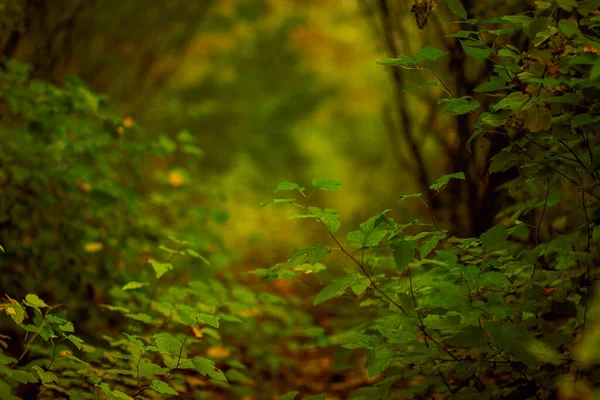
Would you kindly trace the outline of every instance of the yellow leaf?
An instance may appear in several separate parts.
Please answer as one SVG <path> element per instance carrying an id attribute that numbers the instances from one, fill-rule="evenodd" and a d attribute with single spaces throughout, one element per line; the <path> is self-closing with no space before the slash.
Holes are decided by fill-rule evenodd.
<path id="1" fill-rule="evenodd" d="M 7 307 L 6 309 L 6 313 L 10 315 L 15 315 L 16 313 L 15 309 L 11 307 Z"/>
<path id="2" fill-rule="evenodd" d="M 200 329 L 201 328 L 195 327 L 193 329 L 194 336 L 197 338 L 201 338 L 203 335 L 203 334 Z"/>
<path id="3" fill-rule="evenodd" d="M 171 171 L 168 178 L 169 182 L 172 186 L 178 187 L 182 185 L 184 183 L 184 179 L 182 175 L 179 172 L 175 171 Z"/>
<path id="4" fill-rule="evenodd" d="M 550 110 L 542 106 L 543 107 L 533 107 L 529 109 L 525 112 L 525 116 L 526 120 L 525 124 L 527 128 L 530 132 L 538 132 L 543 130 L 547 130 L 551 128 L 552 120 L 552 114 Z"/>
<path id="5" fill-rule="evenodd" d="M 230 355 L 230 351 L 227 349 L 223 347 L 217 346 L 212 346 L 207 349 L 207 353 L 206 353 L 209 357 L 220 358 L 224 358 Z"/>
<path id="6" fill-rule="evenodd" d="M 256 316 L 256 315 L 260 314 L 260 310 L 258 308 L 254 307 L 254 308 L 242 311 L 241 313 L 240 311 L 240 315 L 244 317 Z"/>
<path id="7" fill-rule="evenodd" d="M 91 190 L 91 188 L 89 184 L 83 182 L 79 182 L 78 185 L 78 186 L 82 191 L 86 192 L 90 192 Z"/>
<path id="8" fill-rule="evenodd" d="M 123 126 L 127 127 L 128 128 L 132 127 L 134 125 L 134 121 L 133 120 L 130 116 L 126 116 L 123 120 L 122 122 Z"/>
<path id="9" fill-rule="evenodd" d="M 84 249 L 84 250 L 89 253 L 94 253 L 99 251 L 103 249 L 103 244 L 98 242 L 92 242 L 85 244 Z"/>

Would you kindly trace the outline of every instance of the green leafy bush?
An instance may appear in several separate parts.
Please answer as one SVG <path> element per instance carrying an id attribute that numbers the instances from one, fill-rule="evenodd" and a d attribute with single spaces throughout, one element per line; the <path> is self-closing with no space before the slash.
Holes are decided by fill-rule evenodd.
<path id="1" fill-rule="evenodd" d="M 483 21 L 468 18 L 459 0 L 448 3 L 463 21 L 464 29 L 452 34 L 471 58 L 494 67 L 494 75 L 468 96 L 457 98 L 429 67 L 447 54 L 429 45 L 415 55 L 383 60 L 382 65 L 429 72 L 433 80 L 406 88 L 439 87 L 446 96 L 439 99 L 443 112 L 454 115 L 471 114 L 475 122 L 470 142 L 484 139 L 504 143 L 503 149 L 491 158 L 481 184 L 485 184 L 490 175 L 511 170 L 515 176 L 503 188 L 513 201 L 497 215 L 497 223 L 479 237 L 457 238 L 431 215 L 431 221 L 395 222 L 388 210 L 371 217 L 346 235 L 345 241 L 337 235 L 342 223 L 336 210 L 319 208 L 310 203 L 312 193 L 297 183 L 283 182 L 275 191 L 293 191 L 297 197 L 276 198 L 264 205 L 291 205 L 300 210 L 289 217 L 314 220 L 326 230 L 331 243 L 319 243 L 295 251 L 285 263 L 254 272 L 265 281 L 276 279 L 305 279 L 308 273 L 336 275 L 323 264 L 331 252 L 343 254 L 346 274 L 333 278 L 314 297 L 315 306 L 338 297 L 339 306 L 355 308 L 356 315 L 352 329 L 315 336 L 314 346 L 339 345 L 368 355 L 367 373 L 379 383 L 353 392 L 352 399 L 423 398 L 441 394 L 455 398 L 552 398 L 558 391 L 584 397 L 599 381 L 597 357 L 587 358 L 597 343 L 597 328 L 589 318 L 594 302 L 594 283 L 598 278 L 599 243 L 598 212 L 600 101 L 599 15 L 597 1 L 537 2 L 536 16 L 510 15 Z M 444 176 L 429 187 L 434 195 L 465 178 L 463 171 Z M 340 190 L 340 182 L 320 179 L 313 181 L 314 190 Z M 418 194 L 400 195 L 400 201 L 419 201 L 429 197 Z M 524 37 L 529 45 L 515 48 L 516 37 Z"/>

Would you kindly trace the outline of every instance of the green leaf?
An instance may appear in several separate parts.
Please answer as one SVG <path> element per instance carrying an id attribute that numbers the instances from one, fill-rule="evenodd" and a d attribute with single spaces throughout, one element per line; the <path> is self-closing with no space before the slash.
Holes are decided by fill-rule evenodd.
<path id="1" fill-rule="evenodd" d="M 205 324 L 218 328 L 219 326 L 219 317 L 216 317 L 212 315 L 201 313 L 197 313 L 195 316 L 197 321 L 201 324 Z"/>
<path id="2" fill-rule="evenodd" d="M 448 182 L 452 179 L 459 179 L 463 180 L 466 179 L 464 173 L 462 172 L 457 172 L 459 173 L 448 174 L 441 177 L 435 182 L 437 183 L 432 184 L 429 188 L 433 190 L 439 190 L 446 186 Z"/>
<path id="3" fill-rule="evenodd" d="M 288 191 L 299 190 L 297 191 L 302 192 L 306 189 L 295 183 L 289 182 L 283 182 L 278 185 L 278 186 L 275 191 L 275 193 L 283 191 Z"/>
<path id="4" fill-rule="evenodd" d="M 338 180 L 326 179 L 314 179 L 312 182 L 314 188 L 318 190 L 329 191 L 340 191 L 341 189 L 342 181 Z"/>
<path id="5" fill-rule="evenodd" d="M 501 151 L 495 155 L 491 159 L 491 163 L 489 169 L 490 174 L 507 171 L 514 166 L 517 158 L 515 154 L 513 154 L 509 147 Z"/>
<path id="6" fill-rule="evenodd" d="M 156 375 L 163 375 L 168 373 L 169 369 L 150 362 L 146 363 L 139 364 L 139 373 L 140 377 L 148 377 Z M 180 365 L 178 368 L 182 366 Z M 180 362 L 181 364 L 181 359 Z"/>
<path id="7" fill-rule="evenodd" d="M 552 22 L 551 18 L 547 17 L 540 17 L 538 18 L 534 18 L 530 23 L 528 27 L 528 34 L 529 38 L 533 43 L 538 33 L 543 32 L 547 33 L 550 26 Z M 540 35 L 543 37 L 548 35 Z"/>
<path id="8" fill-rule="evenodd" d="M 291 254 L 290 258 L 295 259 L 301 257 L 302 255 L 306 255 L 310 264 L 313 265 L 318 263 L 327 255 L 329 251 L 329 247 L 323 244 L 319 243 L 311 246 L 297 249 Z"/>
<path id="9" fill-rule="evenodd" d="M 80 350 L 82 349 L 82 345 L 84 342 L 82 339 L 76 336 L 71 334 L 66 337 L 68 340 Z"/>
<path id="10" fill-rule="evenodd" d="M 527 98 L 522 92 L 517 91 L 510 94 L 506 97 L 499 101 L 493 108 L 494 112 L 503 109 L 509 109 L 512 111 L 520 111 L 523 105 Z"/>
<path id="11" fill-rule="evenodd" d="M 326 394 L 324 393 L 316 395 L 306 397 L 302 400 L 326 400 Z"/>
<path id="12" fill-rule="evenodd" d="M 34 383 L 38 382 L 39 379 L 30 373 L 22 370 L 11 370 L 10 374 L 10 377 L 20 383 Z"/>
<path id="13" fill-rule="evenodd" d="M 172 264 L 168 263 L 161 263 L 153 260 L 149 260 L 149 262 L 152 266 L 155 272 L 156 278 L 159 279 L 168 271 L 173 269 L 173 268 Z"/>
<path id="14" fill-rule="evenodd" d="M 66 323 L 59 326 L 59 329 L 64 332 L 74 332 L 74 328 L 73 324 L 69 321 L 66 322 Z"/>
<path id="15" fill-rule="evenodd" d="M 367 366 L 368 374 L 369 377 L 373 377 L 381 373 L 386 370 L 389 366 L 394 356 L 394 351 L 387 349 L 383 349 L 375 351 L 375 356 L 369 358 Z"/>
<path id="16" fill-rule="evenodd" d="M 463 49 L 466 53 L 475 58 L 477 62 L 482 63 L 488 59 L 492 53 L 491 49 L 480 45 L 474 44 L 473 42 L 462 40 L 460 42 Z"/>
<path id="17" fill-rule="evenodd" d="M 313 305 L 316 305 L 333 298 L 342 296 L 348 288 L 352 288 L 360 293 L 362 291 L 368 287 L 370 283 L 367 278 L 366 278 L 361 275 L 352 275 L 333 280 L 333 282 L 321 290 L 315 297 Z"/>
<path id="18" fill-rule="evenodd" d="M 278 400 L 294 400 L 296 397 L 300 392 L 298 391 L 293 391 L 286 393 L 279 397 Z"/>
<path id="19" fill-rule="evenodd" d="M 178 339 L 172 335 L 168 333 L 159 333 L 153 335 L 154 340 L 159 352 L 165 354 L 170 354 L 178 352 L 182 346 L 182 342 Z"/>
<path id="20" fill-rule="evenodd" d="M 424 83 L 416 84 L 408 86 L 402 89 L 400 93 L 402 93 L 410 91 L 414 89 L 426 87 L 435 87 L 439 86 L 439 82 L 435 81 L 430 81 Z"/>
<path id="21" fill-rule="evenodd" d="M 532 18 L 522 14 L 518 14 L 520 15 L 507 15 L 502 17 L 503 20 L 517 25 L 523 29 L 524 29 L 528 28 L 530 21 L 531 23 Z"/>
<path id="22" fill-rule="evenodd" d="M 125 335 L 129 342 L 138 347 L 142 347 L 143 348 L 145 347 L 144 342 L 141 341 L 141 340 L 129 335 L 130 334 L 124 333 L 122 334 Z"/>
<path id="23" fill-rule="evenodd" d="M 399 201 L 402 201 L 409 198 L 420 197 L 421 197 L 422 193 L 413 193 L 415 194 L 404 195 L 400 195 L 399 197 Z"/>
<path id="24" fill-rule="evenodd" d="M 157 380 L 153 380 L 152 383 L 151 388 L 157 392 L 161 394 L 165 394 L 178 396 L 178 392 L 165 382 Z"/>
<path id="25" fill-rule="evenodd" d="M 45 371 L 45 370 L 38 366 L 33 366 L 32 369 L 35 370 L 38 374 L 43 384 L 47 384 L 53 382 L 58 383 L 59 381 L 58 377 L 54 374 L 50 372 Z"/>
<path id="26" fill-rule="evenodd" d="M 3 353 L 0 353 L 0 365 L 5 365 L 18 362 L 17 361 L 17 359 L 8 356 Z"/>
<path id="27" fill-rule="evenodd" d="M 498 224 L 493 227 L 484 233 L 480 236 L 480 240 L 483 246 L 484 250 L 489 251 L 493 251 L 498 249 L 505 248 L 505 244 L 508 237 L 508 232 L 503 224 Z"/>
<path id="28" fill-rule="evenodd" d="M 25 305 L 33 308 L 39 311 L 41 311 L 38 309 L 42 308 L 49 307 L 44 301 L 40 299 L 37 295 L 33 294 L 28 294 L 23 302 Z"/>
<path id="29" fill-rule="evenodd" d="M 576 0 L 556 0 L 557 5 L 566 11 L 571 12 L 573 11 L 573 8 L 576 8 L 580 6 Z"/>
<path id="30" fill-rule="evenodd" d="M 366 221 L 360 224 L 360 228 L 359 230 L 348 233 L 346 240 L 351 245 L 358 248 L 370 247 L 378 245 L 383 238 L 387 235 L 388 231 L 384 229 L 379 228 L 376 224 L 380 217 L 390 210 L 386 210 L 386 211 L 370 218 Z"/>
<path id="31" fill-rule="evenodd" d="M 295 199 L 290 199 L 281 198 L 277 199 L 274 199 L 268 202 L 261 203 L 259 209 L 260 209 L 266 206 L 271 205 L 291 204 L 295 203 Z"/>
<path id="32" fill-rule="evenodd" d="M 467 12 L 460 0 L 447 0 L 447 4 L 451 11 L 462 19 L 465 20 L 467 19 Z"/>
<path id="33" fill-rule="evenodd" d="M 20 397 L 14 396 L 12 388 L 4 381 L 0 379 L 0 398 L 2 398 L 2 400 L 22 400 L 22 397 Z"/>
<path id="34" fill-rule="evenodd" d="M 414 241 L 409 241 L 401 240 L 396 243 L 393 254 L 394 259 L 396 266 L 400 272 L 404 271 L 413 257 L 416 244 Z"/>
<path id="35" fill-rule="evenodd" d="M 318 219 L 324 224 L 331 233 L 335 233 L 339 229 L 340 225 L 340 220 L 338 212 L 336 210 L 328 209 L 323 210 L 317 207 L 309 207 L 309 211 L 313 213 L 316 217 Z"/>
<path id="36" fill-rule="evenodd" d="M 524 346 L 526 350 L 540 362 L 545 363 L 552 363 L 560 360 L 560 353 L 556 349 L 552 347 L 540 340 L 536 339 L 532 339 L 527 341 Z"/>
<path id="37" fill-rule="evenodd" d="M 452 98 L 442 99 L 438 101 L 439 104 L 446 103 L 446 105 L 442 111 L 443 113 L 452 112 L 452 115 L 461 115 L 469 113 L 478 108 L 481 104 L 477 101 L 471 100 L 471 96 L 465 96 L 458 98 Z"/>
<path id="38" fill-rule="evenodd" d="M 426 46 L 418 52 L 418 55 L 426 59 L 434 61 L 450 53 L 446 52 L 445 52 L 437 48 L 427 45 L 429 46 Z M 433 82 L 437 84 L 439 82 Z"/>
<path id="39" fill-rule="evenodd" d="M 479 85 L 474 90 L 475 92 L 482 93 L 490 92 L 500 90 L 506 86 L 506 82 L 501 77 L 497 76 L 492 76 L 489 81 Z"/>
<path id="40" fill-rule="evenodd" d="M 131 290 L 141 288 L 149 285 L 150 284 L 146 282 L 142 282 L 132 281 L 133 282 L 129 282 L 122 287 L 122 290 Z"/>
<path id="41" fill-rule="evenodd" d="M 210 261 L 203 256 L 197 252 L 191 249 L 186 249 L 186 252 L 191 256 L 199 259 L 205 264 L 210 267 L 212 267 L 212 265 Z"/>
<path id="42" fill-rule="evenodd" d="M 215 367 L 215 363 L 208 359 L 201 357 L 193 357 L 192 362 L 194 367 L 198 372 L 204 376 L 208 375 L 212 378 L 223 381 L 227 382 L 227 378 L 225 376 L 222 371 Z"/>
<path id="43" fill-rule="evenodd" d="M 433 251 L 436 247 L 440 240 L 444 238 L 445 234 L 441 235 L 443 236 L 437 235 L 426 239 L 421 243 L 420 252 L 421 259 L 423 259 Z"/>

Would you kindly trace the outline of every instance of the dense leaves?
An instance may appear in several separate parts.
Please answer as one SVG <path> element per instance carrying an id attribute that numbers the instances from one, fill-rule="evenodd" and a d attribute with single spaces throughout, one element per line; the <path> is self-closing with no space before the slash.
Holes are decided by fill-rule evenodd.
<path id="1" fill-rule="evenodd" d="M 313 77 L 303 72 L 287 42 L 297 21 L 276 21 L 273 35 L 260 34 L 243 44 L 276 49 L 277 59 L 264 66 L 232 45 L 229 75 L 245 74 L 238 86 L 216 79 L 176 97 L 161 123 L 178 127 L 175 133 L 149 132 L 78 78 L 48 79 L 48 73 L 59 61 L 44 58 L 60 41 L 49 40 L 31 64 L 7 57 L 26 29 L 41 29 L 31 17 L 30 3 L 14 0 L 3 6 L 0 21 L 10 34 L 2 42 L 0 150 L 0 262 L 13 272 L 1 275 L 0 398 L 140 399 L 145 398 L 264 398 L 325 400 L 329 396 L 354 399 L 592 398 L 599 383 L 600 307 L 597 291 L 600 238 L 599 149 L 600 109 L 600 21 L 598 0 L 538 0 L 527 9 L 490 17 L 468 1 L 448 0 L 442 8 L 433 0 L 415 0 L 412 10 L 421 29 L 447 7 L 446 50 L 427 43 L 410 55 L 394 54 L 379 63 L 389 69 L 396 85 L 405 83 L 399 71 L 413 71 L 421 80 L 397 88 L 395 95 L 401 104 L 406 95 L 423 96 L 440 118 L 456 119 L 463 131 L 443 133 L 446 150 L 460 148 L 460 155 L 474 160 L 451 159 L 438 180 L 423 170 L 417 174 L 421 193 L 387 188 L 399 201 L 380 213 L 341 207 L 355 181 L 323 178 L 305 182 L 292 175 L 274 188 L 274 198 L 253 209 L 253 215 L 289 208 L 293 213 L 277 227 L 284 238 L 288 229 L 305 224 L 322 231 L 299 236 L 306 242 L 280 263 L 263 265 L 274 244 L 249 238 L 262 258 L 251 263 L 251 274 L 228 268 L 232 260 L 216 227 L 227 223 L 227 213 L 219 208 L 219 182 L 203 181 L 199 162 L 205 155 L 192 132 L 179 128 L 180 123 L 218 119 L 229 144 L 235 143 L 233 132 L 243 128 L 253 134 L 265 130 L 274 147 L 290 141 L 293 124 L 313 109 L 323 93 L 312 89 Z M 212 23 L 228 25 L 228 15 L 251 23 L 268 8 L 266 1 L 237 2 Z M 412 123 L 403 112 L 386 120 L 386 130 L 400 124 L 409 151 L 431 146 L 430 136 L 411 142 Z M 492 217 L 464 235 L 458 215 L 467 215 L 478 225 L 472 199 L 481 199 L 480 208 L 489 207 Z M 452 82 L 441 69 L 448 62 L 452 71 L 468 64 L 478 76 L 469 82 Z M 188 30 L 164 36 L 165 54 L 186 48 Z M 213 93 L 235 103 L 224 117 L 200 97 Z M 390 47 L 398 38 L 389 30 L 393 15 L 382 0 L 380 25 Z M 207 156 L 214 159 L 233 157 L 225 145 Z M 263 146 L 248 140 L 247 154 L 265 154 Z M 187 95 L 193 104 L 180 119 L 174 118 Z M 210 1 L 198 8 L 186 5 L 192 19 L 205 12 Z M 281 153 L 273 151 L 259 170 L 264 172 Z M 472 150 L 485 144 L 490 150 L 488 158 Z M 126 54 L 132 46 L 129 37 L 117 50 Z M 301 150 L 295 149 L 288 165 L 295 167 Z M 369 17 L 373 1 L 360 2 Z M 329 157 L 333 149 L 318 146 Z M 280 98 L 282 89 L 294 100 Z M 363 173 L 356 162 L 352 174 Z M 270 79 L 255 80 L 261 72 Z M 431 161 L 420 159 L 419 169 Z"/>

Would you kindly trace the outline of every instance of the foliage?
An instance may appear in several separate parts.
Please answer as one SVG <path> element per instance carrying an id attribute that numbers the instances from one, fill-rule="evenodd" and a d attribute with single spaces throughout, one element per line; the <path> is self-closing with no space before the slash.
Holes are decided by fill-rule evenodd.
<path id="1" fill-rule="evenodd" d="M 0 264 L 12 273 L 0 276 L 4 296 L 0 304 L 0 398 L 119 399 L 166 398 L 234 398 L 327 399 L 325 393 L 351 399 L 424 398 L 589 398 L 599 382 L 600 300 L 596 293 L 600 244 L 598 181 L 599 176 L 600 72 L 599 0 L 537 1 L 535 11 L 486 19 L 471 18 L 472 2 L 449 0 L 445 4 L 460 28 L 445 36 L 461 55 L 428 44 L 412 55 L 397 55 L 379 62 L 394 71 L 412 71 L 427 79 L 400 88 L 396 95 L 436 90 L 440 113 L 467 123 L 468 150 L 487 142 L 493 150 L 479 183 L 483 187 L 501 173 L 508 177 L 494 193 L 503 200 L 494 218 L 475 238 L 457 234 L 457 226 L 446 221 L 436 202 L 474 176 L 472 170 L 455 170 L 430 183 L 427 174 L 419 175 L 421 193 L 396 193 L 401 208 L 424 205 L 429 215 L 395 215 L 397 208 L 379 212 L 351 229 L 344 211 L 324 204 L 357 181 L 318 178 L 307 184 L 284 181 L 275 188 L 275 197 L 259 207 L 292 206 L 294 223 L 311 223 L 324 233 L 272 268 L 257 268 L 247 275 L 230 266 L 237 256 L 224 246 L 228 213 L 221 208 L 223 180 L 206 180 L 201 163 L 208 142 L 210 162 L 217 167 L 240 156 L 230 150 L 245 133 L 244 151 L 255 156 L 272 152 L 272 147 L 295 147 L 290 133 L 329 91 L 320 89 L 287 43 L 299 21 L 293 18 L 278 19 L 246 39 L 244 28 L 234 46 L 216 55 L 214 64 L 232 66 L 226 71 L 210 71 L 202 84 L 160 92 L 172 101 L 155 98 L 146 118 L 161 125 L 146 131 L 136 119 L 116 113 L 108 96 L 98 95 L 79 78 L 52 79 L 52 69 L 62 63 L 44 56 L 56 37 L 35 49 L 34 64 L 4 59 L 0 76 L 2 122 L 0 126 Z M 154 26 L 153 13 L 140 16 L 125 3 L 113 6 L 123 18 L 102 14 L 114 28 L 113 48 L 115 60 L 126 47 L 145 42 L 147 59 L 159 54 L 178 59 L 191 40 L 190 19 L 211 15 L 212 30 L 228 29 L 237 17 L 252 25 L 270 3 L 260 0 L 236 1 L 229 15 L 206 14 L 212 2 L 188 4 L 173 26 L 160 26 L 151 38 L 133 23 L 124 38 L 118 35 L 129 17 L 141 17 L 140 26 Z M 493 73 L 467 93 L 444 80 L 437 68 L 448 58 L 460 57 Z M 48 15 L 22 23 L 31 3 L 12 0 L 1 17 L 10 37 L 42 32 Z M 141 57 L 126 68 L 114 93 L 126 93 L 146 80 L 135 78 L 145 59 Z M 432 0 L 417 0 L 413 7 L 420 29 L 442 9 Z M 302 152 L 294 148 L 289 158 L 282 151 L 264 158 L 262 172 L 282 163 L 295 168 Z M 212 142 L 204 141 L 203 123 L 210 120 L 223 134 Z M 267 47 L 277 58 L 256 58 L 254 52 Z M 152 62 L 165 68 L 165 75 L 174 74 L 176 67 Z M 108 82 L 115 73 L 107 69 L 99 81 Z M 91 22 L 94 9 L 86 9 L 83 21 Z M 269 244 L 261 242 L 257 252 L 266 253 Z M 260 143 L 252 134 L 265 131 Z M 148 66 L 145 77 L 158 73 Z M 140 87 L 136 100 L 147 95 Z M 79 33 L 95 34 L 83 26 Z M 237 81 L 227 75 L 244 75 Z"/>
<path id="2" fill-rule="evenodd" d="M 359 314 L 373 316 L 356 324 L 341 343 L 335 340 L 336 334 L 316 337 L 315 345 L 341 344 L 345 348 L 368 352 L 368 374 L 381 379 L 380 384 L 358 389 L 350 398 L 361 399 L 400 398 L 425 398 L 439 393 L 456 398 L 552 398 L 557 391 L 584 397 L 598 382 L 597 366 L 583 355 L 594 350 L 598 334 L 584 335 L 587 330 L 598 331 L 588 317 L 594 306 L 594 285 L 598 277 L 599 244 L 598 149 L 600 75 L 598 1 L 538 2 L 535 16 L 508 15 L 486 20 L 467 19 L 466 10 L 458 1 L 451 1 L 448 6 L 463 20 L 464 29 L 452 34 L 467 55 L 482 63 L 493 64 L 493 76 L 467 96 L 456 97 L 427 64 L 447 54 L 428 45 L 414 56 L 400 56 L 382 61 L 384 65 L 430 72 L 436 83 L 416 84 L 405 90 L 435 85 L 446 95 L 438 101 L 445 106 L 442 112 L 457 115 L 471 114 L 477 118 L 470 142 L 482 137 L 505 144 L 492 158 L 482 181 L 484 185 L 492 174 L 510 170 L 516 174 L 503 188 L 513 200 L 497 216 L 497 223 L 478 237 L 458 238 L 440 226 L 432 212 L 430 225 L 417 221 L 398 223 L 386 211 L 370 218 L 346 236 L 345 244 L 336 234 L 341 224 L 338 212 L 309 205 L 311 197 L 300 184 L 285 182 L 277 190 L 296 190 L 297 202 L 291 198 L 275 199 L 270 204 L 293 205 L 302 211 L 289 217 L 315 220 L 328 232 L 332 245 L 318 244 L 294 252 L 287 262 L 254 272 L 265 281 L 277 278 L 301 279 L 308 273 L 327 274 L 323 259 L 330 253 L 341 252 L 351 266 L 342 277 L 334 278 L 315 295 L 314 304 L 341 297 L 346 307 L 359 306 Z M 442 177 L 430 187 L 434 197 L 455 179 L 465 179 L 462 171 Z M 521 48 L 509 44 L 523 34 L 530 45 Z M 420 194 L 399 196 L 404 201 L 411 197 L 423 200 Z"/>

